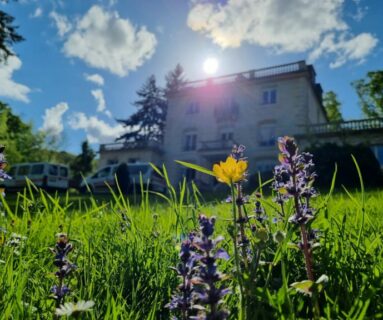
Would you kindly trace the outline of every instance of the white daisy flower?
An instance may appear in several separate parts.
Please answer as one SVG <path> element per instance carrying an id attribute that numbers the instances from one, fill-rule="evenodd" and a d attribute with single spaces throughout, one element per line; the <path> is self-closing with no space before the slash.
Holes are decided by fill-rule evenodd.
<path id="1" fill-rule="evenodd" d="M 56 309 L 56 315 L 59 316 L 75 316 L 85 312 L 93 310 L 91 308 L 95 305 L 94 301 L 79 301 L 76 303 L 68 302 Z"/>

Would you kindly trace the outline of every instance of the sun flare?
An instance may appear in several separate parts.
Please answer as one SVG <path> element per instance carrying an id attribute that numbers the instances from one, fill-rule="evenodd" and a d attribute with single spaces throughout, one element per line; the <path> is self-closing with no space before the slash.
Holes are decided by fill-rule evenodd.
<path id="1" fill-rule="evenodd" d="M 203 67 L 204 72 L 209 75 L 212 75 L 216 73 L 219 65 L 219 63 L 217 59 L 213 57 L 209 57 L 211 58 L 207 58 L 204 62 Z"/>

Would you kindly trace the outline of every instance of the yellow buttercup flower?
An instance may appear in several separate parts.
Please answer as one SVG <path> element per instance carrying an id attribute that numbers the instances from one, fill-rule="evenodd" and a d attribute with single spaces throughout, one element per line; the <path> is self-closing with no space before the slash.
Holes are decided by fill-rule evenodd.
<path id="1" fill-rule="evenodd" d="M 219 182 L 225 183 L 229 184 L 238 182 L 244 179 L 245 175 L 248 165 L 247 161 L 242 160 L 236 161 L 233 157 L 229 156 L 225 162 L 220 161 L 220 164 L 215 164 L 213 167 L 213 172 Z"/>

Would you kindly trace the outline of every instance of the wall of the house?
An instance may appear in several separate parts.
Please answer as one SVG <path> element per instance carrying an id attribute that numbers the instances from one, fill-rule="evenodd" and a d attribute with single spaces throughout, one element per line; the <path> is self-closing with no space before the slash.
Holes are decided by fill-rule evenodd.
<path id="1" fill-rule="evenodd" d="M 246 154 L 249 160 L 249 171 L 253 172 L 270 167 L 277 162 L 277 156 L 278 152 L 276 144 L 265 146 L 264 136 L 268 134 L 276 137 L 286 135 L 293 135 L 302 131 L 302 127 L 308 123 L 315 123 L 326 122 L 319 103 L 305 72 L 271 80 L 236 81 L 223 85 L 210 85 L 198 88 L 186 89 L 170 98 L 169 102 L 165 138 L 165 162 L 170 177 L 173 182 L 179 181 L 186 169 L 174 164 L 174 160 L 188 161 L 209 167 L 219 159 L 223 161 L 230 152 L 230 148 L 216 152 L 215 158 L 213 152 L 206 153 L 197 151 L 203 141 L 219 140 L 221 134 L 224 130 L 233 131 L 234 141 L 243 144 L 247 147 Z M 234 98 L 238 109 L 232 117 L 218 117 L 214 109 L 219 109 L 218 114 L 223 114 L 224 101 Z M 194 131 L 197 135 L 197 150 L 184 151 L 185 135 Z M 276 103 L 270 104 L 263 104 L 263 94 L 264 90 L 276 90 L 277 94 Z M 199 102 L 199 112 L 190 114 L 190 103 Z M 198 179 L 203 179 L 207 182 L 213 178 L 202 175 L 197 175 Z"/>

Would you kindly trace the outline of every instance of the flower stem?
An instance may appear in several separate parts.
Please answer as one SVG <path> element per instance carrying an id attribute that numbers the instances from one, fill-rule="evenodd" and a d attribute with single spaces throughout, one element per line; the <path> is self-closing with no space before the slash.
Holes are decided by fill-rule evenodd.
<path id="1" fill-rule="evenodd" d="M 233 215 L 234 233 L 233 238 L 235 263 L 236 267 L 236 275 L 240 290 L 240 296 L 241 310 L 240 314 L 242 315 L 241 319 L 246 319 L 245 313 L 244 296 L 243 286 L 239 260 L 239 257 L 237 247 L 237 238 L 238 232 L 237 223 L 236 204 L 234 200 L 235 198 L 235 188 L 232 182 L 231 184 L 231 188 L 233 203 L 232 211 Z M 233 291 L 235 292 L 235 287 Z"/>

